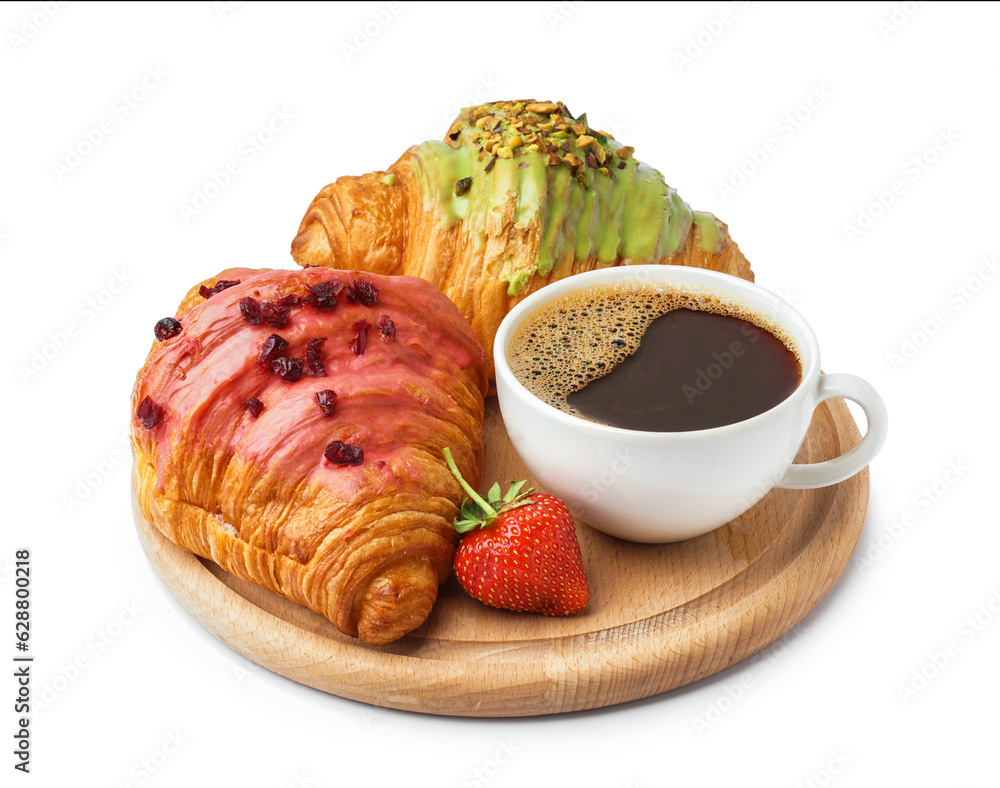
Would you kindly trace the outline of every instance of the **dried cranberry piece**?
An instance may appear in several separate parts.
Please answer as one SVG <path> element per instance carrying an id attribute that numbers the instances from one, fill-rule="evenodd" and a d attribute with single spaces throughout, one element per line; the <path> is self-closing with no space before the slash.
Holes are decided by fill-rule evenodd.
<path id="1" fill-rule="evenodd" d="M 182 324 L 173 317 L 165 317 L 157 322 L 154 327 L 154 335 L 158 341 L 163 341 L 178 335 L 182 329 Z"/>
<path id="2" fill-rule="evenodd" d="M 262 344 L 258 362 L 260 368 L 267 368 L 276 357 L 289 346 L 288 341 L 276 334 L 271 334 Z"/>
<path id="3" fill-rule="evenodd" d="M 334 465 L 350 465 L 354 466 L 363 464 L 364 455 L 364 451 L 359 447 L 339 441 L 334 441 L 329 444 L 324 453 L 325 458 Z"/>
<path id="4" fill-rule="evenodd" d="M 321 350 L 322 346 L 326 341 L 326 337 L 321 338 L 313 338 L 308 341 L 305 353 L 305 363 L 310 375 L 314 377 L 327 377 L 327 371 L 321 357 Z"/>
<path id="5" fill-rule="evenodd" d="M 315 400 L 325 416 L 331 416 L 337 397 L 336 393 L 332 390 L 322 390 L 315 393 Z"/>
<path id="6" fill-rule="evenodd" d="M 355 303 L 357 299 L 356 293 L 354 289 L 351 285 L 345 285 L 342 291 L 347 299 L 351 303 Z"/>
<path id="7" fill-rule="evenodd" d="M 218 280 L 212 288 L 209 288 L 204 285 L 200 287 L 199 292 L 201 296 L 207 299 L 224 290 L 239 284 L 241 280 Z"/>
<path id="8" fill-rule="evenodd" d="M 367 320 L 359 320 L 352 323 L 352 330 L 356 330 L 356 334 L 349 344 L 352 351 L 358 356 L 363 355 L 366 349 L 367 341 L 367 333 L 370 326 Z"/>
<path id="9" fill-rule="evenodd" d="M 259 302 L 251 296 L 247 296 L 239 302 L 240 311 L 243 318 L 249 325 L 258 325 L 262 322 L 261 313 L 261 306 Z"/>
<path id="10" fill-rule="evenodd" d="M 277 306 L 281 307 L 298 308 L 303 306 L 304 300 L 307 297 L 301 294 L 293 293 L 282 297 L 275 302 Z"/>
<path id="11" fill-rule="evenodd" d="M 306 287 L 310 291 L 310 295 L 304 297 L 303 302 L 318 309 L 325 311 L 334 309 L 337 305 L 337 301 L 336 296 L 345 286 L 337 279 L 333 279 Z"/>
<path id="12" fill-rule="evenodd" d="M 274 327 L 279 328 L 285 327 L 291 311 L 291 306 L 279 306 L 271 302 L 264 302 L 260 307 L 260 319 Z"/>
<path id="13" fill-rule="evenodd" d="M 292 383 L 298 381 L 302 374 L 304 366 L 303 359 L 281 356 L 272 360 L 270 364 L 271 370 L 280 376 L 284 381 Z"/>
<path id="14" fill-rule="evenodd" d="M 367 342 L 367 328 L 358 332 L 355 337 L 351 340 L 350 345 L 351 350 L 358 356 L 362 355 L 365 353 Z"/>
<path id="15" fill-rule="evenodd" d="M 249 398 L 243 403 L 245 407 L 251 414 L 254 419 L 257 419 L 264 409 L 263 403 L 258 398 Z"/>
<path id="16" fill-rule="evenodd" d="M 146 396 L 140 404 L 137 410 L 136 415 L 141 425 L 147 430 L 153 429 L 162 419 L 164 415 L 164 411 L 162 407 L 154 402 L 149 396 Z"/>
<path id="17" fill-rule="evenodd" d="M 353 281 L 353 288 L 359 302 L 365 306 L 371 306 L 378 302 L 379 292 L 376 286 L 368 279 L 358 278 Z"/>
<path id="18" fill-rule="evenodd" d="M 380 332 L 382 340 L 388 342 L 394 340 L 396 333 L 396 328 L 394 323 L 388 315 L 382 314 L 376 323 L 376 325 Z"/>

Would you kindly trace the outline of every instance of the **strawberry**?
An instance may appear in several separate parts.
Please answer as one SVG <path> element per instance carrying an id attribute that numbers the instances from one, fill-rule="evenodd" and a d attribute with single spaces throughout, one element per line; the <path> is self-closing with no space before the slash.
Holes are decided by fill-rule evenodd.
<path id="1" fill-rule="evenodd" d="M 526 481 L 512 482 L 502 498 L 499 484 L 494 484 L 484 501 L 461 476 L 447 447 L 443 453 L 451 471 L 469 496 L 463 503 L 455 525 L 457 532 L 466 534 L 456 552 L 454 567 L 459 582 L 470 595 L 487 605 L 520 612 L 532 612 L 556 616 L 574 615 L 588 603 L 589 590 L 573 520 L 564 503 L 553 495 L 523 489 Z"/>

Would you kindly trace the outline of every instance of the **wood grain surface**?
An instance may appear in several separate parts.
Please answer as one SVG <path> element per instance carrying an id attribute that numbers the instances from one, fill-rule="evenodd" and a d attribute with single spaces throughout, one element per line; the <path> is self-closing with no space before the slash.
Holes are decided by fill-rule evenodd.
<path id="1" fill-rule="evenodd" d="M 662 693 L 713 674 L 745 658 L 782 636 L 819 602 L 844 570 L 860 537 L 868 502 L 868 469 L 836 486 L 808 491 L 774 490 L 746 514 L 705 536 L 672 545 L 627 543 L 578 524 L 585 569 L 591 586 L 591 601 L 581 614 L 561 619 L 489 609 L 468 597 L 453 578 L 444 585 L 430 618 L 417 631 L 386 647 L 371 646 L 343 635 L 321 616 L 238 578 L 172 544 L 133 508 L 139 538 L 152 567 L 169 591 L 200 625 L 236 651 L 272 671 L 325 692 L 386 707 L 438 714 L 474 716 L 529 716 L 603 707 Z M 797 461 L 829 460 L 853 446 L 861 436 L 844 402 L 834 399 L 819 406 Z M 496 480 L 529 478 L 510 444 L 494 397 L 487 402 L 487 454 L 483 489 Z"/>

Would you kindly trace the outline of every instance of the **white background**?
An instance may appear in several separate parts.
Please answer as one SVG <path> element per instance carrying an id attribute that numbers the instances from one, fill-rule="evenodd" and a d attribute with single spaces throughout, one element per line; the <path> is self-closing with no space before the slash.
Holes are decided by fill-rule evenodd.
<path id="1" fill-rule="evenodd" d="M 33 751 L 30 777 L 12 771 L 16 715 L 9 700 L 0 704 L 2 784 L 72 785 L 435 786 L 877 785 L 996 786 L 1000 578 L 998 567 L 996 371 L 1000 56 L 998 5 L 876 3 L 867 5 L 543 3 L 283 5 L 107 5 L 16 2 L 0 7 L 0 184 L 0 261 L 2 268 L 4 502 L 0 621 L 13 651 L 13 551 L 28 547 L 32 556 Z M 466 720 L 384 710 L 322 694 L 256 667 L 203 632 L 154 578 L 136 539 L 130 510 L 126 435 L 131 385 L 152 340 L 152 324 L 173 310 L 187 287 L 227 266 L 291 266 L 288 245 L 313 194 L 337 176 L 384 168 L 413 143 L 442 135 L 458 108 L 488 98 L 558 99 L 636 149 L 692 206 L 725 219 L 762 285 L 786 295 L 815 326 L 827 370 L 860 373 L 882 392 L 891 416 L 889 440 L 872 466 L 869 516 L 855 559 L 833 590 L 782 642 L 712 678 L 662 696 L 601 711 L 521 720 Z M 222 189 L 210 185 L 231 161 L 239 170 Z M 191 215 L 197 194 L 212 196 Z"/>

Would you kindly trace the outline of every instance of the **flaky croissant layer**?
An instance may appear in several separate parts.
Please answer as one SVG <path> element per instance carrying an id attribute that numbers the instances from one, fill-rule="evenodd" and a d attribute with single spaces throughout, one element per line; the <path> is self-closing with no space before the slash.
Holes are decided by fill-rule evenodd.
<path id="1" fill-rule="evenodd" d="M 424 280 L 318 269 L 296 271 L 229 269 L 190 291 L 175 317 L 181 327 L 155 344 L 137 378 L 132 397 L 132 437 L 140 505 L 145 516 L 172 541 L 234 573 L 323 614 L 343 632 L 377 644 L 389 643 L 420 625 L 432 609 L 439 584 L 449 576 L 456 537 L 452 523 L 463 494 L 443 460 L 442 449 L 449 446 L 464 475 L 478 480 L 482 462 L 483 398 L 487 385 L 482 349 L 466 320 L 439 290 Z"/>
<path id="2" fill-rule="evenodd" d="M 310 204 L 291 246 L 292 256 L 300 265 L 343 266 L 380 273 L 418 276 L 436 284 L 468 317 L 487 354 L 487 367 L 492 377 L 492 341 L 501 320 L 515 303 L 550 282 L 601 266 L 640 263 L 664 263 L 705 267 L 753 280 L 750 266 L 728 234 L 727 226 L 710 214 L 693 211 L 665 181 L 659 171 L 635 159 L 633 149 L 589 125 L 585 116 L 573 117 L 562 103 L 526 101 L 492 103 L 464 109 L 441 141 L 424 142 L 409 149 L 388 170 L 355 177 L 345 176 L 323 188 Z"/>

